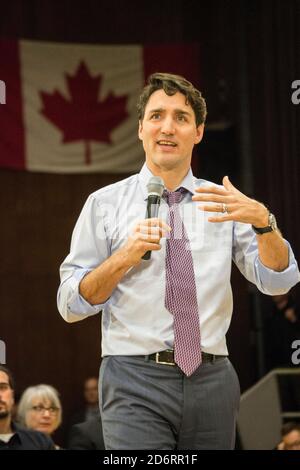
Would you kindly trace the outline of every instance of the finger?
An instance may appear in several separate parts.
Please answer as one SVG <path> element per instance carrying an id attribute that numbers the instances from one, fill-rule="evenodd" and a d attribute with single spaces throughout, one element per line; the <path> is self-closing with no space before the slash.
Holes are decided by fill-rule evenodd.
<path id="1" fill-rule="evenodd" d="M 223 181 L 222 179 L 223 184 L 227 191 L 233 192 L 236 193 L 242 194 L 230 181 L 228 176 L 224 176 Z"/>
<path id="2" fill-rule="evenodd" d="M 171 227 L 165 223 L 165 222 L 160 219 L 156 218 L 152 218 L 150 219 L 145 219 L 141 221 L 133 228 L 133 232 L 139 232 L 146 231 L 148 234 L 148 229 L 153 228 L 157 228 L 157 229 L 162 231 L 163 234 L 168 233 L 171 231 Z M 144 227 L 145 228 L 147 229 L 145 231 Z"/>
<path id="3" fill-rule="evenodd" d="M 195 189 L 195 192 L 202 194 L 204 193 L 208 194 L 212 193 L 213 194 L 217 194 L 226 196 L 228 193 L 228 191 L 224 188 L 220 186 L 204 186 Z"/>
<path id="4" fill-rule="evenodd" d="M 155 226 L 143 225 L 139 225 L 138 229 L 138 233 L 139 232 L 151 235 L 158 235 L 164 230 L 159 227 Z"/>
<path id="5" fill-rule="evenodd" d="M 192 196 L 192 200 L 194 201 L 213 202 L 225 203 L 230 204 L 228 203 L 233 202 L 234 198 L 233 197 L 229 195 L 225 196 L 226 195 L 208 194 L 200 194 L 198 195 Z"/>
<path id="6" fill-rule="evenodd" d="M 170 232 L 162 228 L 156 226 L 140 225 L 136 228 L 135 232 L 145 234 L 152 237 L 153 238 L 159 238 L 166 237 L 169 233 Z"/>
<path id="7" fill-rule="evenodd" d="M 151 242 L 155 243 L 159 242 L 161 238 L 165 238 L 168 236 L 169 232 L 148 233 L 146 233 L 148 232 L 137 232 L 138 238 L 150 241 Z"/>
<path id="8" fill-rule="evenodd" d="M 162 238 L 160 234 L 147 234 L 149 233 L 136 232 L 133 237 L 136 240 L 143 242 L 156 243 L 154 244 L 160 243 L 161 238 Z"/>
<path id="9" fill-rule="evenodd" d="M 150 226 L 157 226 L 165 230 L 170 231 L 171 231 L 171 227 L 167 224 L 161 219 L 157 218 L 149 218 L 147 219 L 143 219 L 145 220 L 140 223 Z"/>
<path id="10" fill-rule="evenodd" d="M 154 246 L 160 245 L 160 240 L 154 240 L 142 234 L 137 234 L 139 235 L 135 237 L 136 239 L 136 248 L 138 249 L 147 250 Z"/>
<path id="11" fill-rule="evenodd" d="M 157 235 L 153 234 L 149 235 L 151 234 L 141 233 L 140 231 L 138 238 L 141 240 L 145 240 L 151 243 L 157 243 L 159 242 L 161 237 L 160 236 L 158 233 Z"/>
<path id="12" fill-rule="evenodd" d="M 228 176 L 224 176 L 222 180 L 223 186 L 227 189 L 231 190 L 232 189 L 236 189 L 229 179 L 229 177 Z"/>
<path id="13" fill-rule="evenodd" d="M 201 210 L 208 212 L 213 212 L 222 213 L 226 212 L 223 210 L 223 205 L 217 204 L 219 205 L 202 205 L 198 206 L 198 209 Z M 228 214 L 230 211 L 228 205 L 226 205 L 226 211 Z"/>
<path id="14" fill-rule="evenodd" d="M 157 251 L 161 249 L 161 245 L 160 245 L 156 243 L 144 243 L 144 246 L 145 252 L 150 251 Z"/>
<path id="15" fill-rule="evenodd" d="M 231 215 L 229 214 L 225 215 L 216 217 L 209 217 L 208 220 L 210 222 L 218 223 L 222 222 L 231 221 L 233 220 Z"/>

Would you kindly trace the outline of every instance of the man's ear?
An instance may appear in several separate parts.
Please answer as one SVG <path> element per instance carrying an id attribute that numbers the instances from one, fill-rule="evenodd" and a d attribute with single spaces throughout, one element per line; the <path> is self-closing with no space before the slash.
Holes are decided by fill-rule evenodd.
<path id="1" fill-rule="evenodd" d="M 138 135 L 140 140 L 143 140 L 142 136 L 143 128 L 142 121 L 139 120 L 139 122 Z"/>
<path id="2" fill-rule="evenodd" d="M 196 135 L 195 142 L 193 143 L 197 144 L 200 143 L 203 137 L 204 131 L 204 123 L 200 124 L 196 129 Z"/>

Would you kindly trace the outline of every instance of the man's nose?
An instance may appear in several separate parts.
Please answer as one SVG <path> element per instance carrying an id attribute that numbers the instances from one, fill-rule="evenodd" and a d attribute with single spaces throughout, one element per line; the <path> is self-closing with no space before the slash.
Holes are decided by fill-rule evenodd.
<path id="1" fill-rule="evenodd" d="M 162 122 L 161 132 L 164 134 L 169 135 L 170 135 L 174 134 L 175 130 L 174 127 L 174 123 L 172 118 L 166 117 Z"/>

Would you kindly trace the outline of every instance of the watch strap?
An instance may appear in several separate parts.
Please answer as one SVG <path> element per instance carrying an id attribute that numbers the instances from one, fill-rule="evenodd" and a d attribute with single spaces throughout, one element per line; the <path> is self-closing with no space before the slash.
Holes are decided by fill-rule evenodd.
<path id="1" fill-rule="evenodd" d="M 252 225 L 252 227 L 255 233 L 260 234 L 269 233 L 267 232 L 272 232 L 273 230 L 274 229 L 270 226 L 264 227 L 259 228 L 261 227 L 256 227 Z"/>

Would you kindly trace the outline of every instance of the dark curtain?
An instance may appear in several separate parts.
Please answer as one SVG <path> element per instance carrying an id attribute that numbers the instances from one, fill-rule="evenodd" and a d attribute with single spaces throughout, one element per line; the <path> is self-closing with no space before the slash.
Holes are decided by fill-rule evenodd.
<path id="1" fill-rule="evenodd" d="M 284 235 L 292 243 L 294 250 L 298 257 L 300 253 L 300 236 L 298 212 L 300 205 L 299 183 L 300 169 L 299 163 L 300 153 L 300 105 L 293 104 L 291 98 L 293 81 L 300 78 L 300 1 L 292 0 L 285 2 L 278 0 L 266 1 L 253 1 L 245 4 L 244 15 L 246 33 L 245 53 L 247 57 L 247 68 L 250 115 L 251 152 L 253 165 L 253 180 L 255 196 L 265 202 L 276 215 Z"/>

